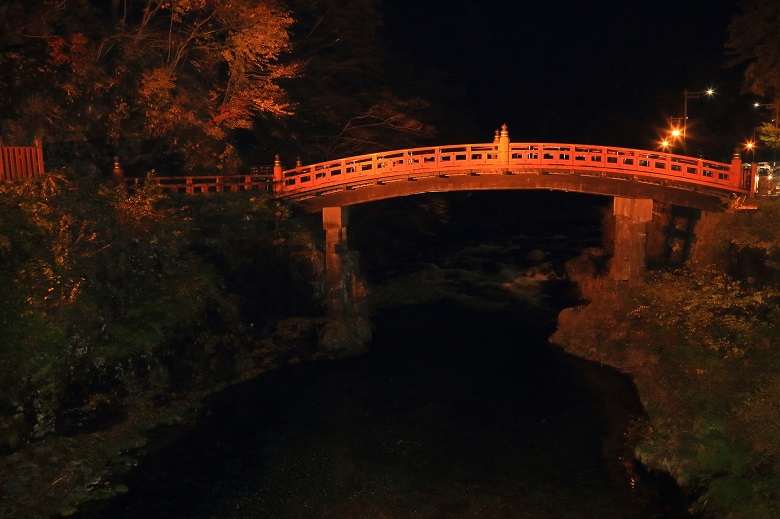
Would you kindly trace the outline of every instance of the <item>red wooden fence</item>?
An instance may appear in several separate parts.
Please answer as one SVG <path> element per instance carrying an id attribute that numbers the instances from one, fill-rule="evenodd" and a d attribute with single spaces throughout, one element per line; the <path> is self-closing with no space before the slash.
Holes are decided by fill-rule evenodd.
<path id="1" fill-rule="evenodd" d="M 36 139 L 34 146 L 5 146 L 0 140 L 0 180 L 11 180 L 29 178 L 44 174 L 43 152 L 41 139 Z"/>

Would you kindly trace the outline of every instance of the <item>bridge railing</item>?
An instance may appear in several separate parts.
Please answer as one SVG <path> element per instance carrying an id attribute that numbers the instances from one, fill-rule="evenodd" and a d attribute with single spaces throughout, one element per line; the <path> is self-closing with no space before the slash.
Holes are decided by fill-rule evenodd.
<path id="1" fill-rule="evenodd" d="M 344 185 L 359 185 L 363 182 L 391 182 L 408 178 L 437 175 L 542 172 L 557 174 L 629 175 L 657 181 L 672 180 L 725 190 L 743 191 L 748 189 L 748 183 L 739 166 L 662 152 L 603 146 L 560 143 L 510 143 L 508 152 L 495 143 L 469 144 L 417 148 L 361 155 L 284 170 L 275 180 L 275 191 L 279 197 L 294 196 L 311 191 L 327 192 L 329 187 L 338 188 Z"/>
<path id="2" fill-rule="evenodd" d="M 456 168 L 462 169 L 467 164 L 489 164 L 498 157 L 496 145 L 488 144 L 417 148 L 362 155 L 318 163 L 306 166 L 301 166 L 283 172 L 280 186 L 276 187 L 277 191 L 290 194 L 315 188 L 341 184 L 368 178 L 381 177 L 386 180 L 392 180 L 394 176 L 412 173 L 423 175 L 428 171 L 444 170 Z"/>
<path id="3" fill-rule="evenodd" d="M 626 171 L 681 178 L 690 181 L 721 185 L 738 185 L 739 175 L 732 176 L 732 165 L 696 158 L 653 151 L 582 145 L 558 144 L 519 144 L 513 145 L 510 163 L 549 166 L 562 166 L 567 169 L 585 169 Z"/>

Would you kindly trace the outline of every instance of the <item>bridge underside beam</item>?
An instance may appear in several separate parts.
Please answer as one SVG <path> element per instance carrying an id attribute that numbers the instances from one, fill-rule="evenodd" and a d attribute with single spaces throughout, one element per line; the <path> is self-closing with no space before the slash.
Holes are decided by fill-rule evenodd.
<path id="1" fill-rule="evenodd" d="M 625 198 L 652 199 L 663 203 L 712 211 L 722 211 L 725 206 L 722 194 L 694 190 L 674 186 L 668 182 L 658 184 L 621 178 L 567 174 L 543 171 L 534 173 L 525 172 L 516 174 L 509 172 L 490 174 L 450 173 L 446 176 L 436 176 L 382 183 L 368 178 L 363 184 L 346 187 L 342 186 L 324 194 L 311 194 L 304 198 L 292 198 L 287 199 L 303 212 L 317 212 L 328 206 L 346 206 L 397 197 L 430 192 L 481 190 L 529 190 L 538 189 L 564 191 Z"/>
<path id="2" fill-rule="evenodd" d="M 630 199 L 617 197 L 614 199 L 615 233 L 614 253 L 610 269 L 611 279 L 627 281 L 632 287 L 643 283 L 646 267 L 647 222 L 651 221 L 653 216 L 653 199 Z"/>

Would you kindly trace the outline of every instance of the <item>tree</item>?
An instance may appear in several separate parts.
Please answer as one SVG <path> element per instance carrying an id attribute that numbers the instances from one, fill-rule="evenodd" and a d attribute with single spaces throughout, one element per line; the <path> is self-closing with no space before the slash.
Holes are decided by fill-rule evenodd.
<path id="1" fill-rule="evenodd" d="M 296 104 L 296 117 L 281 122 L 283 126 L 274 130 L 291 142 L 281 143 L 284 152 L 304 156 L 309 160 L 322 160 L 386 149 L 396 149 L 420 144 L 420 140 L 433 135 L 434 129 L 421 121 L 428 102 L 414 97 L 403 99 L 390 89 L 384 68 L 384 55 L 380 45 L 382 21 L 378 0 L 356 0 L 348 2 L 337 0 L 289 0 L 297 18 L 291 29 L 292 54 L 303 65 L 302 77 L 288 85 L 289 94 Z"/>
<path id="2" fill-rule="evenodd" d="M 773 0 L 742 0 L 740 4 L 743 11 L 733 17 L 728 27 L 729 36 L 726 45 L 732 56 L 731 65 L 747 64 L 745 71 L 744 91 L 765 97 L 774 99 L 776 103 L 780 101 L 780 29 L 780 3 Z M 759 127 L 759 135 L 763 142 L 775 149 L 780 149 L 777 126 L 767 124 Z"/>
<path id="3" fill-rule="evenodd" d="M 732 56 L 732 65 L 746 63 L 744 90 L 764 97 L 777 97 L 780 92 L 780 31 L 777 26 L 780 22 L 780 4 L 772 0 L 742 0 L 740 4 L 742 8 L 742 12 L 734 16 L 728 26 L 728 38 L 726 47 Z"/>
<path id="4" fill-rule="evenodd" d="M 767 122 L 758 127 L 757 131 L 760 139 L 768 148 L 780 150 L 780 129 L 775 123 Z"/>
<path id="5" fill-rule="evenodd" d="M 4 18 L 2 66 L 13 73 L 12 80 L 0 85 L 4 95 L 19 83 L 35 81 L 37 86 L 12 106 L 3 106 L 3 116 L 16 128 L 35 124 L 37 132 L 52 135 L 53 139 L 100 140 L 146 167 L 172 162 L 191 170 L 235 168 L 238 159 L 230 140 L 237 130 L 251 128 L 257 117 L 279 117 L 293 113 L 279 80 L 296 76 L 297 65 L 282 60 L 289 47 L 288 31 L 293 19 L 275 0 L 140 0 L 112 1 L 110 5 L 84 0 L 49 0 L 31 3 L 15 0 L 2 8 L 22 17 Z M 46 84 L 52 84 L 46 116 L 32 117 L 30 109 Z M 44 64 L 35 59 L 44 56 Z"/>

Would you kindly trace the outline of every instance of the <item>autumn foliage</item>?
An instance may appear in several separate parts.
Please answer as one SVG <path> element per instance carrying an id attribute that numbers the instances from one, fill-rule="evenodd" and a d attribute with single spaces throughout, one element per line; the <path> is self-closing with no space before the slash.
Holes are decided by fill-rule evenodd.
<path id="1" fill-rule="evenodd" d="M 378 0 L 334 0 L 134 0 L 102 2 L 78 0 L 9 1 L 0 3 L 0 131 L 5 142 L 24 144 L 36 136 L 47 142 L 48 164 L 70 166 L 74 160 L 87 161 L 109 170 L 113 156 L 119 156 L 127 174 L 140 177 L 152 169 L 164 174 L 233 172 L 243 164 L 270 164 L 278 153 L 290 163 L 297 157 L 310 162 L 386 149 L 413 147 L 435 134 L 433 128 L 421 121 L 428 104 L 420 98 L 403 99 L 394 91 L 393 76 L 384 69 L 380 42 L 381 16 Z"/>
<path id="2" fill-rule="evenodd" d="M 155 161 L 158 169 L 171 162 L 195 170 L 223 169 L 235 164 L 238 157 L 230 141 L 234 130 L 252 128 L 255 118 L 284 116 L 293 111 L 278 80 L 296 76 L 299 67 L 285 56 L 290 47 L 288 31 L 293 20 L 289 12 L 273 1 L 237 0 L 136 0 L 105 2 L 64 1 L 4 2 L 0 9 L 3 80 L 0 89 L 14 101 L 2 107 L 7 121 L 3 133 L 6 138 L 30 139 L 26 132 L 35 132 L 49 142 L 101 142 L 109 155 L 120 154 L 132 169 L 132 161 L 142 162 L 141 171 Z"/>

